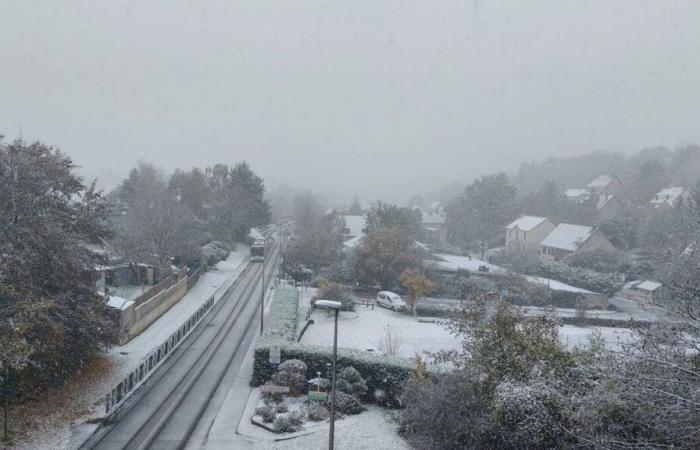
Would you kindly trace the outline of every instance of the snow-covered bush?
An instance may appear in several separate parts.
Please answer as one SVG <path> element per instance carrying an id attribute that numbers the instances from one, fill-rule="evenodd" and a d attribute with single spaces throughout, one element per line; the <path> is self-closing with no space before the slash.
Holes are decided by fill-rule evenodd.
<path id="1" fill-rule="evenodd" d="M 338 390 L 335 394 L 335 401 L 336 411 L 343 414 L 347 414 L 351 415 L 358 414 L 365 410 L 361 402 L 354 396 Z M 331 400 L 331 396 L 329 396 L 329 401 Z"/>
<path id="2" fill-rule="evenodd" d="M 530 447 L 543 448 L 556 448 L 557 436 L 560 432 L 556 424 L 559 418 L 557 395 L 540 380 L 528 384 L 505 381 L 496 386 L 492 406 L 492 413 L 500 434 L 514 446 L 526 442 Z"/>
<path id="3" fill-rule="evenodd" d="M 307 386 L 307 366 L 303 361 L 296 359 L 291 359 L 285 361 L 279 365 L 277 372 L 273 378 L 273 380 L 276 384 L 289 387 L 291 395 L 296 396 L 301 394 Z"/>
<path id="4" fill-rule="evenodd" d="M 275 412 L 275 408 L 271 405 L 267 405 L 256 408 L 255 414 L 262 417 L 263 421 L 267 423 L 272 423 L 276 416 Z"/>
<path id="5" fill-rule="evenodd" d="M 353 367 L 344 367 L 338 374 L 338 378 L 336 384 L 337 389 L 342 392 L 361 398 L 365 397 L 368 389 L 366 383 L 359 372 Z"/>
<path id="6" fill-rule="evenodd" d="M 311 403 L 306 409 L 306 414 L 309 420 L 316 421 L 320 421 L 325 420 L 329 417 L 329 413 L 328 409 L 324 406 L 320 404 L 316 403 Z"/>
<path id="7" fill-rule="evenodd" d="M 298 429 L 287 416 L 281 415 L 274 420 L 273 427 L 274 431 L 278 433 L 285 433 L 294 432 L 298 430 Z"/>
<path id="8" fill-rule="evenodd" d="M 224 242 L 220 241 L 211 241 L 202 247 L 201 252 L 202 252 L 202 256 L 207 265 L 211 266 L 222 260 L 226 259 L 230 252 L 230 246 Z"/>

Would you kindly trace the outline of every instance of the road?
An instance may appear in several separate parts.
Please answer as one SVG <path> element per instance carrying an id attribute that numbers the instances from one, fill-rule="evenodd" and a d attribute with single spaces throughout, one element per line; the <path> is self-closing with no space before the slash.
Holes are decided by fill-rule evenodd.
<path id="1" fill-rule="evenodd" d="M 226 298 L 222 298 L 189 336 L 156 371 L 144 384 L 81 448 L 90 449 L 130 449 L 161 448 L 166 449 L 199 448 L 204 441 L 220 407 L 238 372 L 254 335 L 259 330 L 262 263 L 251 263 L 238 278 L 237 283 Z M 277 247 L 266 263 L 265 284 L 269 284 L 277 262 L 279 254 Z"/>

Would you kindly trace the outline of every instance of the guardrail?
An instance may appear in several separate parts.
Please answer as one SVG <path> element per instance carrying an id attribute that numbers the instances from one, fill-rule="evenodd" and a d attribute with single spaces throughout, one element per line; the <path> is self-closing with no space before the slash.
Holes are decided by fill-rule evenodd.
<path id="1" fill-rule="evenodd" d="M 169 338 L 147 356 L 142 363 L 117 384 L 105 397 L 105 406 L 107 415 L 126 400 L 130 395 L 148 376 L 148 374 L 155 370 L 165 359 L 184 339 L 204 316 L 207 311 L 212 308 L 215 302 L 213 294 L 209 299 L 196 310 L 178 330 L 171 334 Z"/>

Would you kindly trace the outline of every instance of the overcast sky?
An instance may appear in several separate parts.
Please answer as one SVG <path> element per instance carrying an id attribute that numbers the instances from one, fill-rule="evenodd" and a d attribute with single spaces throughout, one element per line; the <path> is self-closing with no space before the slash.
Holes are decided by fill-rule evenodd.
<path id="1" fill-rule="evenodd" d="M 523 1 L 298 0 L 204 1 L 60 1 L 0 0 L 0 133 L 12 140 L 19 135 L 60 147 L 71 155 L 89 176 L 99 176 L 107 187 L 116 183 L 141 158 L 168 170 L 247 160 L 270 186 L 280 183 L 371 200 L 378 198 L 399 201 L 454 180 L 465 181 L 496 170 L 514 170 L 521 162 L 556 155 L 572 155 L 599 149 L 631 151 L 650 146 L 700 142 L 700 1 Z"/>

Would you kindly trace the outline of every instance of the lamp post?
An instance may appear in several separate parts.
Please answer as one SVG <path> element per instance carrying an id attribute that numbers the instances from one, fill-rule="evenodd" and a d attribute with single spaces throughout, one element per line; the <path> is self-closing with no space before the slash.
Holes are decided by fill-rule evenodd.
<path id="1" fill-rule="evenodd" d="M 330 419 L 329 442 L 329 450 L 334 450 L 334 445 L 335 412 L 336 388 L 336 376 L 337 354 L 338 319 L 339 312 L 342 305 L 339 301 L 321 300 L 317 300 L 314 305 L 317 307 L 334 311 L 334 332 L 333 349 L 332 368 L 331 391 L 331 404 Z"/>
<path id="2" fill-rule="evenodd" d="M 9 439 L 9 373 L 9 363 L 0 360 L 0 366 L 3 370 L 3 412 L 4 418 L 3 439 L 6 443 Z"/>
<path id="3" fill-rule="evenodd" d="M 265 284 L 265 255 L 264 253 L 262 264 L 262 282 L 261 293 L 260 316 L 260 335 L 262 336 L 263 332 L 264 316 Z"/>

